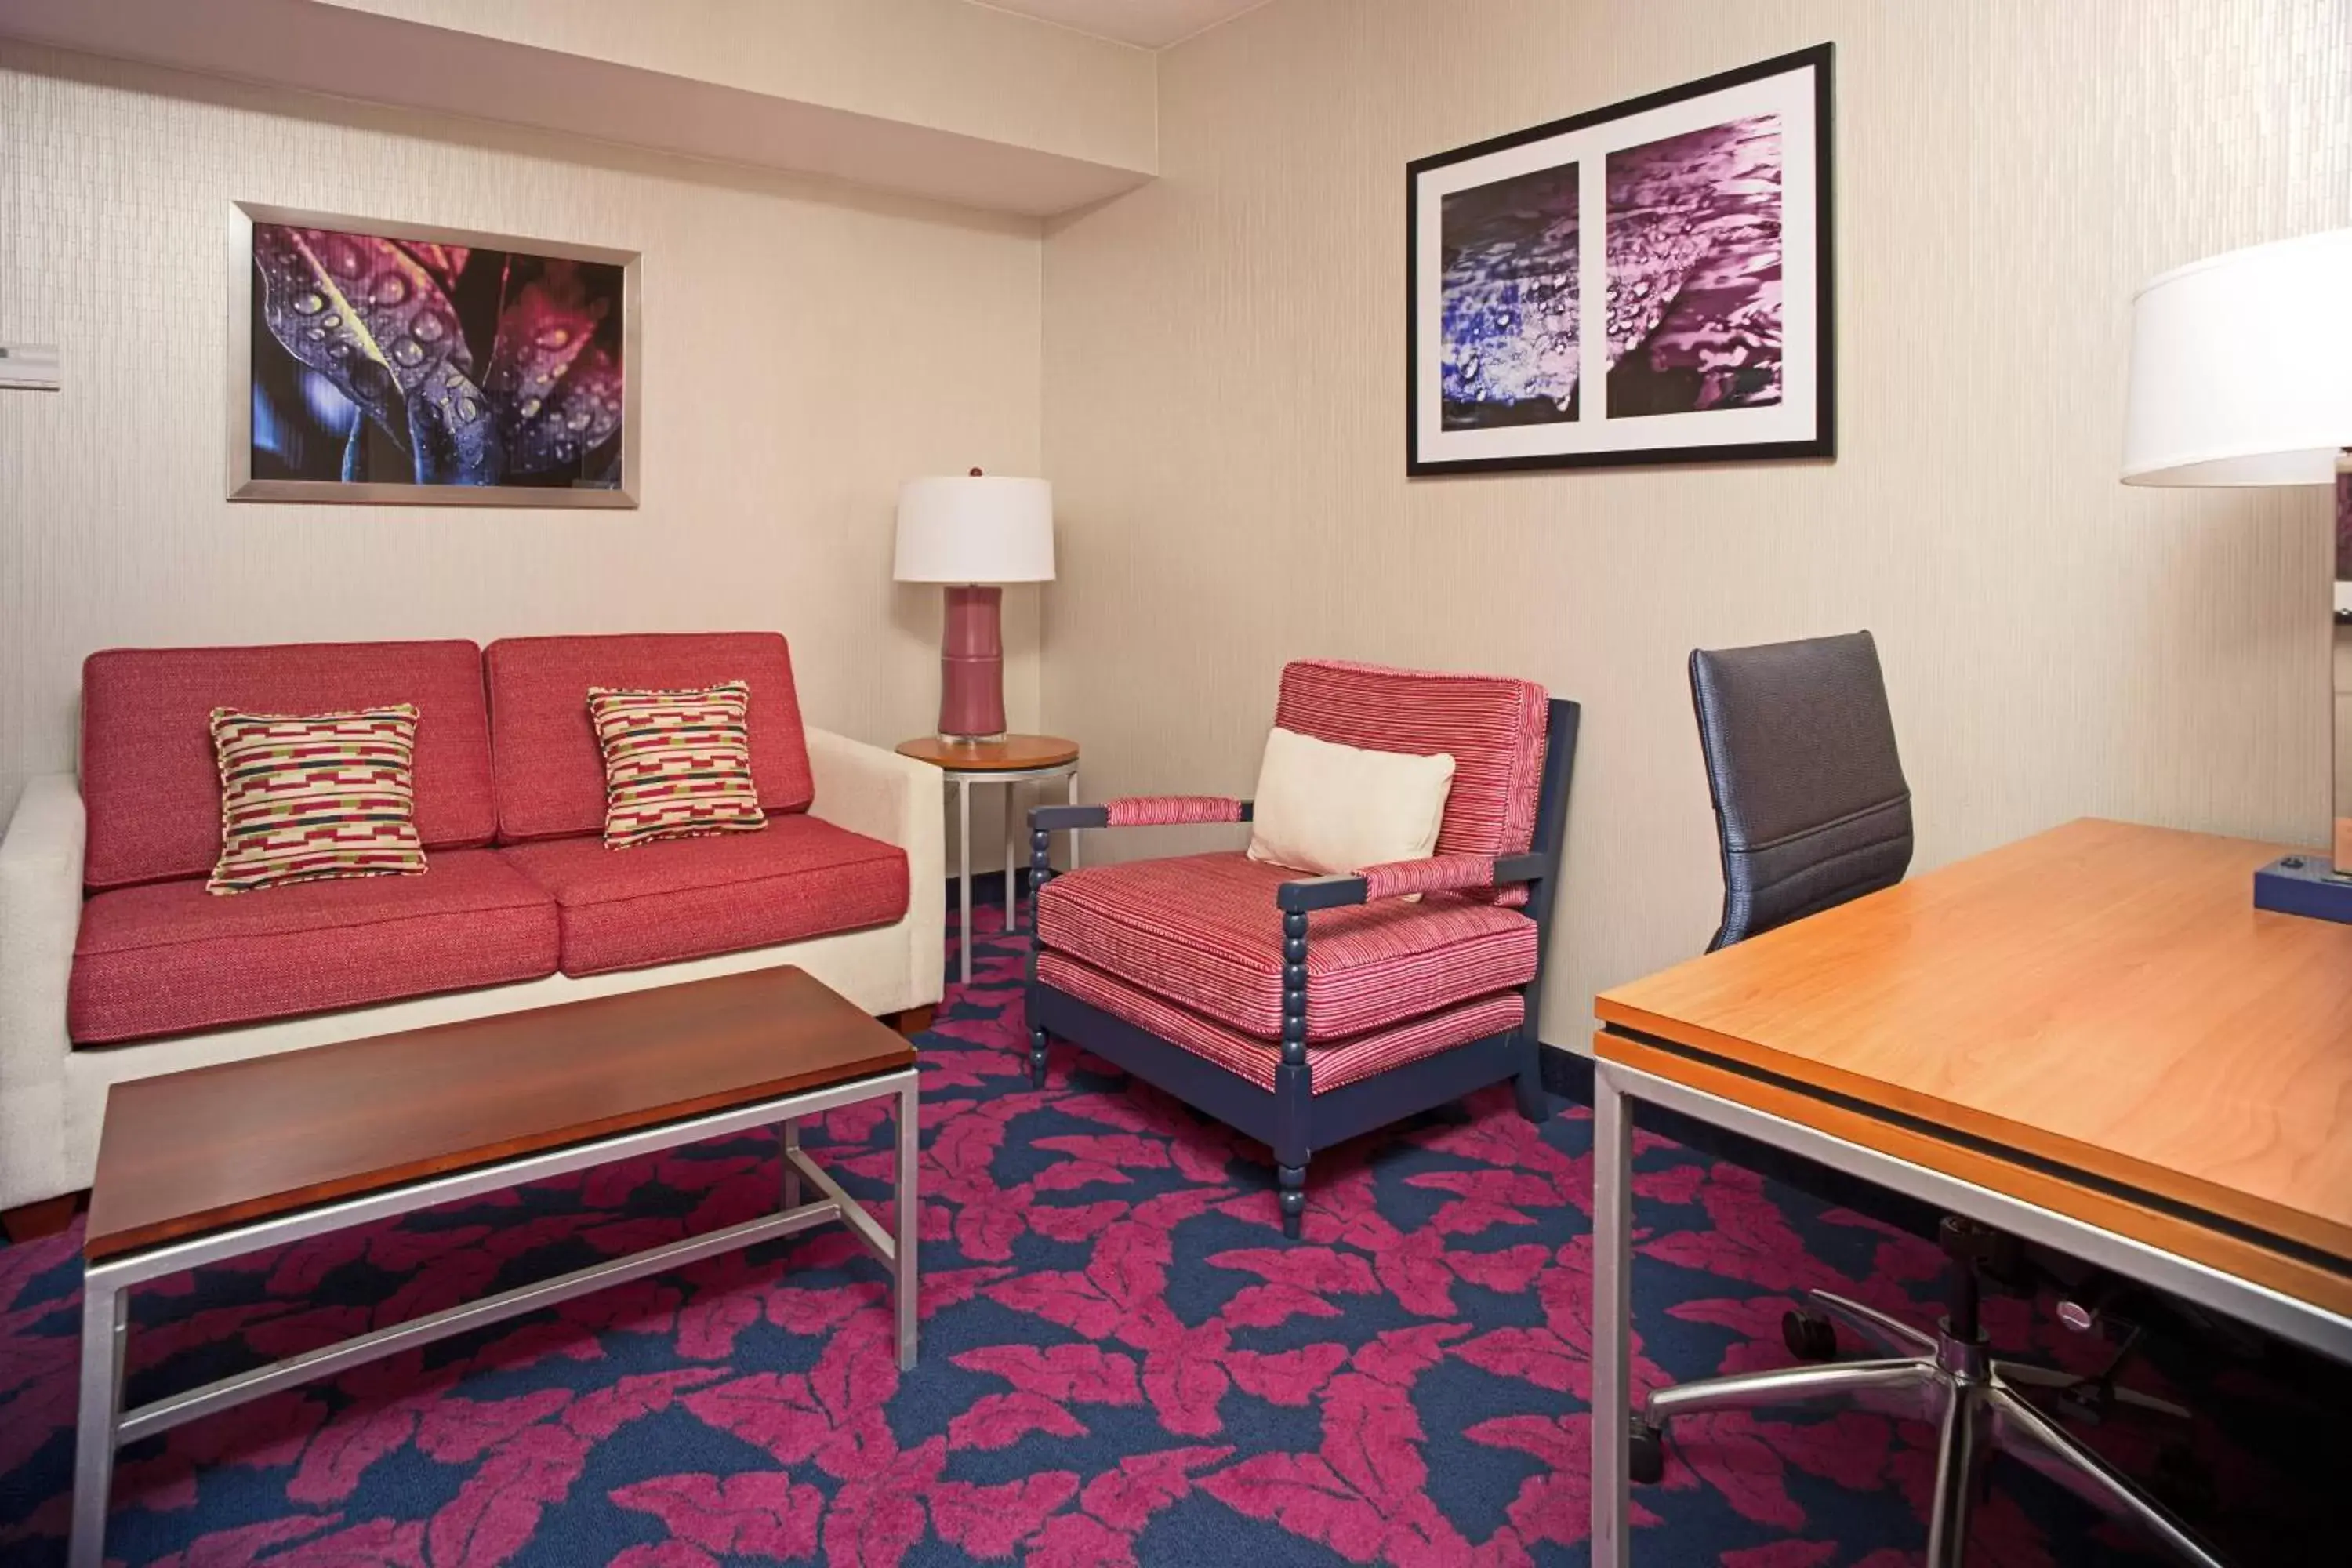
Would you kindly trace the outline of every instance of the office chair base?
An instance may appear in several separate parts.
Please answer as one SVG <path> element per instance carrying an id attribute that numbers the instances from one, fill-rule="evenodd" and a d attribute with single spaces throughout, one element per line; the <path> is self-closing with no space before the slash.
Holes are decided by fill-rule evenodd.
<path id="1" fill-rule="evenodd" d="M 1927 1560 L 1929 1568 L 1958 1568 L 1964 1562 L 1969 1506 L 1979 1491 L 1985 1466 L 1994 1453 L 2006 1453 L 2169 1549 L 2176 1560 L 2198 1568 L 2224 1567 L 2168 1513 L 2026 1400 L 2025 1388 L 2062 1391 L 2084 1380 L 2050 1368 L 1992 1359 L 1982 1339 L 1955 1337 L 1948 1324 L 1935 1336 L 1861 1303 L 1825 1292 L 1811 1292 L 1812 1307 L 1905 1353 L 1890 1357 L 1728 1375 L 1652 1391 L 1630 1421 L 1629 1470 L 1635 1483 L 1652 1483 L 1663 1477 L 1664 1429 L 1675 1418 L 1717 1411 L 1810 1405 L 1863 1403 L 1936 1426 L 1938 1432 L 1938 1466 Z M 2186 1416 L 2178 1406 L 2119 1389 L 2116 1399 L 2161 1414 Z"/>
<path id="2" fill-rule="evenodd" d="M 2352 868 L 2338 868 L 2324 855 L 2295 855 L 2286 857 L 2256 871 L 2254 879 L 2254 901 L 2257 909 L 2352 924 Z"/>

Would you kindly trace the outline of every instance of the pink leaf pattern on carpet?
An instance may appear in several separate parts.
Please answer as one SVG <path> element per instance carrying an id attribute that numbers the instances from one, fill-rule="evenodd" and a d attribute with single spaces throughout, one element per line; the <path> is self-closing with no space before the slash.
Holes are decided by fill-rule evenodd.
<path id="1" fill-rule="evenodd" d="M 893 1352 L 887 1273 L 838 1226 L 709 1260 L 282 1393 L 127 1447 L 119 1462 L 108 1554 L 131 1568 L 520 1568 L 606 1561 L 630 1568 L 716 1568 L 751 1560 L 884 1568 L 1019 1562 L 1048 1568 L 1160 1563 L 1530 1565 L 1580 1561 L 1589 1532 L 1591 1122 L 1574 1108 L 1532 1126 L 1501 1089 L 1316 1156 L 1303 1241 L 1281 1239 L 1267 1150 L 1057 1043 L 1045 1091 L 1028 1087 L 1020 940 L 982 930 L 974 986 L 950 989 L 924 1057 L 922 1363 L 902 1375 Z M 317 1238 L 142 1289 L 133 1295 L 132 1396 L 142 1400 L 467 1298 L 764 1212 L 779 1191 L 772 1138 L 745 1137 L 617 1163 L 456 1207 Z M 1788 1363 L 1778 1320 L 1808 1287 L 1837 1289 L 1928 1321 L 1941 1272 L 1928 1243 L 1643 1132 L 1638 1137 L 1635 1386 Z M 1678 1426 L 1664 1481 L 1636 1495 L 1637 1556 L 1748 1568 L 1887 1568 L 1916 1558 L 1933 1479 L 1932 1432 L 1896 1411 L 1716 1415 Z M 0 1250 L 0 1568 L 60 1560 L 76 1400 L 79 1263 L 72 1234 Z M 1984 1562 L 2129 1561 L 2130 1543 L 2065 1497 L 2000 1473 L 1972 1532 Z M 855 1195 L 889 1215 L 890 1116 L 876 1106 L 810 1120 L 804 1142 Z M 2084 1357 L 2032 1301 L 1990 1300 L 1986 1318 L 2004 1348 Z M 2285 1502 L 2263 1516 L 2274 1539 L 2329 1539 L 2315 1506 Z M 2317 1420 L 2326 1389 L 2263 1393 Z M 2090 1439 L 2135 1466 L 2154 1457 L 2102 1429 Z"/>

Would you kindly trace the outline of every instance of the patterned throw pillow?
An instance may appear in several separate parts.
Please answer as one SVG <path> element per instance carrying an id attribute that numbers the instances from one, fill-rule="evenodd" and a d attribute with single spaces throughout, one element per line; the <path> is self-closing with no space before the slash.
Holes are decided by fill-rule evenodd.
<path id="1" fill-rule="evenodd" d="M 747 719 L 749 685 L 738 679 L 698 690 L 630 690 L 591 688 L 587 695 L 592 723 L 604 755 L 607 802 L 604 843 L 617 850 L 657 839 L 762 829 L 766 823 L 751 770 Z"/>
<path id="2" fill-rule="evenodd" d="M 223 708 L 209 714 L 222 788 L 222 847 L 206 889 L 213 894 L 232 894 L 309 880 L 378 875 L 422 874 L 427 866 L 414 819 L 413 758 L 419 710 L 404 704 L 365 710 L 306 716 L 256 714 Z"/>

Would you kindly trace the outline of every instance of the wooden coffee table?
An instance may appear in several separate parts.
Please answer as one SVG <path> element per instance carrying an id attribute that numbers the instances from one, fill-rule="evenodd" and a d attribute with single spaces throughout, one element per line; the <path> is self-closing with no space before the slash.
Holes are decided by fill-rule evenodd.
<path id="1" fill-rule="evenodd" d="M 911 1369 L 917 1355 L 916 1167 L 919 1134 L 916 1053 L 908 1041 L 799 970 L 783 967 L 519 1012 L 117 1084 L 109 1094 L 84 1244 L 86 1279 L 70 1563 L 92 1568 L 100 1562 L 113 1455 L 120 1446 L 285 1387 L 618 1283 L 839 1220 L 893 1271 L 898 1364 Z M 780 1212 L 443 1310 L 125 1411 L 119 1405 L 131 1286 L 236 1256 L 592 1166 L 770 1125 L 781 1128 Z M 797 1120 L 886 1095 L 898 1097 L 894 1235 L 799 1149 Z"/>

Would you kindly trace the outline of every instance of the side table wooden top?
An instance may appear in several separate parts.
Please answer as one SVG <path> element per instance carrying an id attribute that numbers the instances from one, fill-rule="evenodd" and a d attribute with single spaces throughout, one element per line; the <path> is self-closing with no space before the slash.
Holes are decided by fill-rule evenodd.
<path id="1" fill-rule="evenodd" d="M 1077 742 L 1058 737 L 1026 734 L 1010 734 L 998 741 L 971 742 L 951 741 L 934 735 L 902 742 L 896 749 L 899 754 L 955 773 L 1008 773 L 1057 767 L 1075 763 L 1080 754 Z"/>
<path id="2" fill-rule="evenodd" d="M 109 1092 L 84 1250 L 94 1259 L 427 1177 L 914 1066 L 910 1042 L 798 969 L 784 966 L 604 996 L 118 1083 Z"/>

